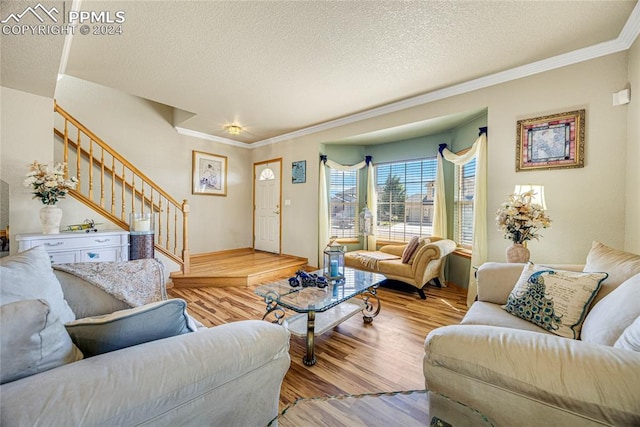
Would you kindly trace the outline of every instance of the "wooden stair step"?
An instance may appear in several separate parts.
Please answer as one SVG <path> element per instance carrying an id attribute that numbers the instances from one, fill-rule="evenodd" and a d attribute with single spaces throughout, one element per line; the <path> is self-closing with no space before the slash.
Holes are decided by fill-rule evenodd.
<path id="1" fill-rule="evenodd" d="M 259 251 L 249 248 L 231 250 L 211 253 L 192 255 L 190 272 L 186 275 L 181 272 L 173 272 L 170 276 L 175 287 L 220 287 L 249 286 L 289 275 L 293 276 L 297 270 L 304 269 L 308 262 L 306 258 L 290 255 L 281 255 Z"/>

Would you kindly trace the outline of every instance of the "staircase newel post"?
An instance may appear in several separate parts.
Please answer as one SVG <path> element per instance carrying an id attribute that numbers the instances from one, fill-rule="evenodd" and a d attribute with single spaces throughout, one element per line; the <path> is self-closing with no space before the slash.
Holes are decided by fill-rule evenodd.
<path id="1" fill-rule="evenodd" d="M 184 199 L 182 204 L 183 220 L 183 248 L 182 252 L 183 264 L 183 274 L 188 274 L 190 271 L 190 258 L 188 242 L 188 216 L 190 209 L 187 199 Z"/>

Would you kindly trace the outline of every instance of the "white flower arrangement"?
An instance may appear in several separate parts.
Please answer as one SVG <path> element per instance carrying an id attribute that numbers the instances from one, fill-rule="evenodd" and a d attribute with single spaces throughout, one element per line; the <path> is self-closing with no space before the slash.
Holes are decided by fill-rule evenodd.
<path id="1" fill-rule="evenodd" d="M 32 193 L 34 199 L 39 198 L 44 205 L 55 205 L 59 200 L 64 198 L 70 189 L 74 189 L 79 181 L 74 177 L 66 179 L 64 178 L 65 163 L 57 163 L 52 167 L 35 161 L 29 166 L 29 170 L 23 183 L 25 187 L 29 187 L 34 190 Z"/>
<path id="2" fill-rule="evenodd" d="M 511 194 L 507 202 L 502 203 L 501 208 L 497 211 L 496 222 L 499 228 L 504 234 L 504 238 L 520 244 L 531 239 L 539 240 L 538 230 L 551 227 L 551 220 L 540 205 L 536 203 L 532 203 L 533 191 L 529 191 L 521 194 Z"/>

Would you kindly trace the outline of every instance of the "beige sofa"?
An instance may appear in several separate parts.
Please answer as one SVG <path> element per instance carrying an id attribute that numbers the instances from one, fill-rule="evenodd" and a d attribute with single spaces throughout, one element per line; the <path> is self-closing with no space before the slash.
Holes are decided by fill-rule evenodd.
<path id="1" fill-rule="evenodd" d="M 510 426 L 593 426 L 599 425 L 640 426 L 640 346 L 632 350 L 622 342 L 624 338 L 635 337 L 637 347 L 640 335 L 640 256 L 612 249 L 594 242 L 583 271 L 603 271 L 609 274 L 592 303 L 583 324 L 580 339 L 571 339 L 555 335 L 502 309 L 523 269 L 523 264 L 485 263 L 477 271 L 478 298 L 459 325 L 438 328 L 428 335 L 425 344 L 424 373 L 429 396 L 429 416 L 454 426 L 481 425 Z M 583 270 L 568 265 L 566 269 Z"/>
<path id="2" fill-rule="evenodd" d="M 379 251 L 353 251 L 345 254 L 345 265 L 348 267 L 380 273 L 389 279 L 401 281 L 416 287 L 421 299 L 427 299 L 422 288 L 432 280 L 436 286 L 441 287 L 441 277 L 444 281 L 443 271 L 445 264 L 445 257 L 456 249 L 456 245 L 454 241 L 433 236 L 421 238 L 413 256 L 406 262 L 402 262 L 402 255 L 407 245 L 390 245 L 382 246 Z"/>
<path id="3" fill-rule="evenodd" d="M 49 341 L 53 333 L 67 333 L 57 317 L 68 316 L 67 308 L 71 309 L 76 317 L 101 315 L 128 308 L 126 304 L 78 277 L 62 272 L 52 273 L 47 253 L 39 248 L 0 260 L 2 271 L 2 377 L 9 380 L 0 385 L 0 426 L 124 426 L 143 425 L 164 426 L 191 425 L 250 426 L 263 427 L 277 416 L 281 383 L 289 365 L 289 336 L 286 328 L 261 321 L 242 321 L 182 334 L 113 351 L 75 361 L 78 352 L 70 351 L 60 367 L 40 366 L 38 361 L 22 368 L 39 372 L 14 380 L 6 376 L 12 362 L 4 348 L 30 320 L 26 319 L 10 330 L 17 316 L 25 316 L 25 308 L 34 304 L 41 312 L 48 326 L 34 336 L 36 341 Z M 59 353 L 73 348 L 68 336 L 61 336 L 60 342 L 40 347 L 43 354 Z M 38 286 L 50 285 L 54 287 L 59 287 L 37 299 L 31 299 Z M 31 287 L 22 300 L 18 301 L 17 290 Z M 126 274 L 130 281 L 136 282 L 136 274 Z M 18 311 L 7 311 L 16 304 L 20 305 Z M 26 272 L 32 276 L 20 278 Z M 67 314 L 55 313 L 59 309 Z M 11 287 L 9 282 L 19 285 Z"/>

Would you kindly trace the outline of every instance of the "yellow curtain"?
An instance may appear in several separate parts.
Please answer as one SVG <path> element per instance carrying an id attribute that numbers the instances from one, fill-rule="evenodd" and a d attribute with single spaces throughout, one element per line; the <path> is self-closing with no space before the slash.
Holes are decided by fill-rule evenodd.
<path id="1" fill-rule="evenodd" d="M 375 180 L 375 171 L 374 166 L 372 161 L 370 160 L 368 170 L 367 197 L 367 206 L 372 215 L 373 233 L 372 233 L 364 238 L 368 238 L 367 247 L 370 250 L 376 250 L 376 240 L 375 231 L 377 223 L 377 198 Z"/>
<path id="2" fill-rule="evenodd" d="M 328 196 L 325 163 L 327 157 L 321 156 L 319 171 L 319 220 L 318 243 L 318 265 L 320 269 L 322 269 L 324 260 L 323 255 L 324 250 L 329 240 L 329 217 Z"/>
<path id="3" fill-rule="evenodd" d="M 477 288 L 474 268 L 487 261 L 487 193 L 487 140 L 486 133 L 482 133 L 467 152 L 459 156 L 445 148 L 438 157 L 438 174 L 442 173 L 441 168 L 442 157 L 458 166 L 461 166 L 476 158 L 476 171 L 474 191 L 473 243 L 472 248 L 472 254 L 467 297 L 467 305 L 471 307 L 477 295 Z M 444 180 L 437 176 L 436 185 L 434 228 L 434 235 L 437 225 L 439 232 L 446 232 L 446 207 L 444 203 Z"/>

